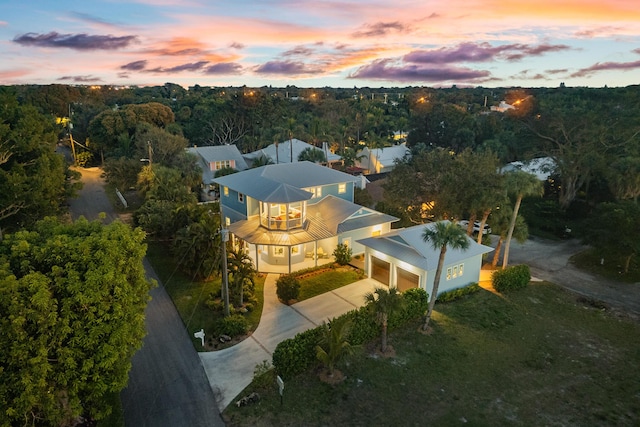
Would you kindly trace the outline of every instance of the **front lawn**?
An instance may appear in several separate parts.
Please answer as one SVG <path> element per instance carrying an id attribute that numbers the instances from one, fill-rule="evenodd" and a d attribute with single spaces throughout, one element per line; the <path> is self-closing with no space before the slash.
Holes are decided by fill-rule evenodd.
<path id="1" fill-rule="evenodd" d="M 244 391 L 239 398 L 257 390 L 261 397 L 260 403 L 238 408 L 232 404 L 223 412 L 229 426 L 322 425 L 388 426 L 405 425 L 518 425 L 582 425 L 599 426 L 640 425 L 640 325 L 583 303 L 574 295 L 551 283 L 531 283 L 526 289 L 502 295 L 484 290 L 454 302 L 436 305 L 432 324 L 435 329 L 431 335 L 420 334 L 417 322 L 390 333 L 390 344 L 395 348 L 396 358 L 373 357 L 370 346 L 363 347 L 339 366 L 348 379 L 334 387 L 320 381 L 315 371 L 286 380 L 282 407 L 274 378 L 269 378 L 266 386 L 256 382 Z"/>
<path id="2" fill-rule="evenodd" d="M 317 274 L 311 273 L 306 274 L 299 279 L 301 286 L 298 301 L 302 301 L 333 290 L 357 281 L 363 279 L 364 275 L 362 271 L 349 267 L 338 267 L 336 268 L 321 268 Z"/>

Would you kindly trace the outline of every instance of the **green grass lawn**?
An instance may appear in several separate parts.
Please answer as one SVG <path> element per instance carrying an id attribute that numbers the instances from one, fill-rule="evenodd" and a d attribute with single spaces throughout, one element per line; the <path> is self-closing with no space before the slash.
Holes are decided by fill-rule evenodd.
<path id="1" fill-rule="evenodd" d="M 203 328 L 208 336 L 217 336 L 216 329 L 216 323 L 222 316 L 222 312 L 215 312 L 209 308 L 205 304 L 210 294 L 218 295 L 221 288 L 221 279 L 219 278 L 203 282 L 195 282 L 178 270 L 168 248 L 163 244 L 155 242 L 148 242 L 147 256 L 173 302 L 183 321 L 194 344 L 195 348 L 199 351 L 203 350 L 200 339 L 193 338 L 193 334 Z M 245 314 L 245 316 L 249 322 L 251 332 L 257 328 L 262 313 L 264 277 L 256 275 L 255 282 L 255 295 L 258 301 L 254 310 Z"/>
<path id="2" fill-rule="evenodd" d="M 337 269 L 331 269 L 316 275 L 313 275 L 300 280 L 301 287 L 298 302 L 336 289 L 362 279 L 364 277 L 361 271 L 349 268 L 339 268 Z"/>
<path id="3" fill-rule="evenodd" d="M 296 425 L 315 426 L 326 425 L 383 426 L 410 425 L 537 426 L 583 426 L 640 425 L 640 325 L 578 302 L 576 296 L 554 285 L 545 282 L 531 284 L 528 288 L 502 295 L 483 290 L 453 303 L 436 305 L 433 320 L 434 331 L 430 336 L 418 333 L 418 321 L 390 334 L 390 344 L 395 348 L 396 357 L 387 359 L 373 356 L 369 347 L 362 347 L 339 366 L 348 379 L 334 387 L 320 382 L 315 371 L 286 381 L 282 407 L 274 380 L 268 380 L 268 386 L 251 385 L 242 395 L 255 390 L 261 395 L 261 403 L 241 408 L 231 405 L 223 412 L 229 426 L 260 425 Z"/>

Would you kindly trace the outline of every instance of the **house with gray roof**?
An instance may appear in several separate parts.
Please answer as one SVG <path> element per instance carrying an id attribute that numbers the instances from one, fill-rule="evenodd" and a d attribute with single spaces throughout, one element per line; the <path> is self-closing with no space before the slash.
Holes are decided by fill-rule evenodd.
<path id="1" fill-rule="evenodd" d="M 213 179 L 217 171 L 226 167 L 242 171 L 248 168 L 247 163 L 235 145 L 228 145 L 192 147 L 187 148 L 187 152 L 191 153 L 197 157 L 198 164 L 202 171 L 203 194 L 208 195 L 214 190 Z"/>
<path id="2" fill-rule="evenodd" d="M 355 165 L 360 168 L 364 169 L 366 174 L 374 174 L 388 172 L 394 168 L 397 161 L 411 155 L 411 150 L 406 146 L 406 142 L 401 144 L 382 148 L 370 149 L 366 147 L 359 151 L 359 160 L 356 161 Z"/>
<path id="3" fill-rule="evenodd" d="M 354 187 L 361 178 L 310 162 L 309 161 L 268 165 L 217 178 L 212 181 L 220 186 L 220 206 L 223 224 L 232 234 L 234 244 L 243 248 L 252 259 L 259 272 L 286 273 L 334 261 L 332 254 L 338 243 L 347 244 L 355 255 L 364 253 L 365 247 L 357 242 L 361 239 L 389 232 L 396 218 L 353 203 Z"/>
<path id="4" fill-rule="evenodd" d="M 435 223 L 429 223 L 406 228 L 393 230 L 387 233 L 362 239 L 357 242 L 364 246 L 365 271 L 368 276 L 388 286 L 395 286 L 401 291 L 416 287 L 422 288 L 431 296 L 433 289 L 435 272 L 437 268 L 440 251 L 433 248 L 430 242 L 424 242 L 421 235 L 426 227 L 433 227 Z M 469 247 L 466 251 L 448 248 L 446 254 L 438 294 L 463 287 L 479 281 L 482 264 L 482 256 L 486 253 L 493 251 L 493 248 L 479 244 L 467 236 Z"/>
<path id="5" fill-rule="evenodd" d="M 277 144 L 272 144 L 259 150 L 243 155 L 248 163 L 252 163 L 255 158 L 266 157 L 276 164 L 283 163 L 293 163 L 298 162 L 298 158 L 303 151 L 307 149 L 311 149 L 321 151 L 327 159 L 327 163 L 333 163 L 341 161 L 341 157 L 331 152 L 328 148 L 327 142 L 323 142 L 323 147 L 322 149 L 295 138 L 283 141 Z"/>

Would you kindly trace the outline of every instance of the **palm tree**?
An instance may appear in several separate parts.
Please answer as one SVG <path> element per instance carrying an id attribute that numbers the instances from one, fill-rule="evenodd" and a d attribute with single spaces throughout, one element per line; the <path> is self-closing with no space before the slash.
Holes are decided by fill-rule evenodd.
<path id="1" fill-rule="evenodd" d="M 374 292 L 368 292 L 365 296 L 365 300 L 367 307 L 375 313 L 376 317 L 376 322 L 381 325 L 381 352 L 385 353 L 387 349 L 387 338 L 388 316 L 402 307 L 403 303 L 402 297 L 397 288 L 395 287 L 388 288 L 376 287 Z"/>
<path id="2" fill-rule="evenodd" d="M 315 163 L 321 163 L 326 162 L 326 157 L 324 152 L 319 149 L 312 147 L 307 147 L 300 153 L 298 157 L 298 161 L 309 161 Z"/>
<path id="3" fill-rule="evenodd" d="M 319 361 L 326 366 L 329 372 L 329 376 L 333 376 L 336 363 L 340 361 L 343 357 L 353 352 L 353 348 L 347 340 L 351 327 L 352 323 L 350 318 L 346 316 L 332 319 L 329 323 L 323 322 L 321 329 L 321 335 L 316 348 L 316 356 Z"/>
<path id="4" fill-rule="evenodd" d="M 274 164 L 273 160 L 269 157 L 265 155 L 261 155 L 253 159 L 251 167 L 254 168 L 260 167 L 262 166 Z"/>
<path id="5" fill-rule="evenodd" d="M 505 245 L 504 255 L 502 267 L 505 268 L 508 266 L 508 261 L 510 244 L 519 210 L 522 200 L 524 196 L 542 196 L 544 192 L 544 188 L 542 183 L 535 175 L 521 171 L 508 172 L 505 176 L 505 184 L 508 194 L 512 194 L 516 196 L 516 201 L 513 210 Z"/>
<path id="6" fill-rule="evenodd" d="M 255 285 L 254 276 L 256 272 L 251 258 L 241 249 L 233 249 L 229 251 L 227 260 L 228 266 L 228 274 L 230 275 L 232 288 L 237 295 L 239 307 L 242 307 L 243 303 L 243 298 L 245 287 L 249 288 L 251 290 Z"/>
<path id="7" fill-rule="evenodd" d="M 422 236 L 424 242 L 430 242 L 434 250 L 440 250 L 438 263 L 434 278 L 432 293 L 422 329 L 427 330 L 435 302 L 437 298 L 438 290 L 446 254 L 448 248 L 466 250 L 470 245 L 470 241 L 464 230 L 458 227 L 456 223 L 447 221 L 435 222 L 432 227 L 425 227 Z"/>
<path id="8" fill-rule="evenodd" d="M 495 209 L 492 214 L 492 230 L 498 237 L 498 241 L 495 247 L 492 263 L 493 268 L 497 266 L 500 259 L 501 249 L 508 233 L 512 211 L 512 207 L 501 203 L 498 209 Z M 528 228 L 522 216 L 518 215 L 514 229 L 513 236 L 518 242 L 523 243 L 528 237 Z"/>

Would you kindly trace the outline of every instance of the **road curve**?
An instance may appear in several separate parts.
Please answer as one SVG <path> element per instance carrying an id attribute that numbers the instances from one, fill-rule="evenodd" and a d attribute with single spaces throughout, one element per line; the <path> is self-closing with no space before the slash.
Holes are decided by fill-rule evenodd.
<path id="1" fill-rule="evenodd" d="M 125 425 L 133 427 L 155 426 L 187 427 L 224 426 L 212 391 L 198 355 L 194 348 L 174 305 L 160 281 L 158 287 L 151 291 L 151 299 L 145 311 L 147 335 L 144 339 L 143 346 L 133 357 L 128 386 L 121 393 Z M 78 169 L 82 174 L 83 188 L 76 199 L 70 201 L 70 211 L 73 219 L 83 216 L 90 220 L 97 219 L 101 212 L 105 213 L 107 222 L 118 218 L 105 193 L 101 168 Z M 158 280 L 156 274 L 145 258 L 145 267 L 148 277 Z"/>

